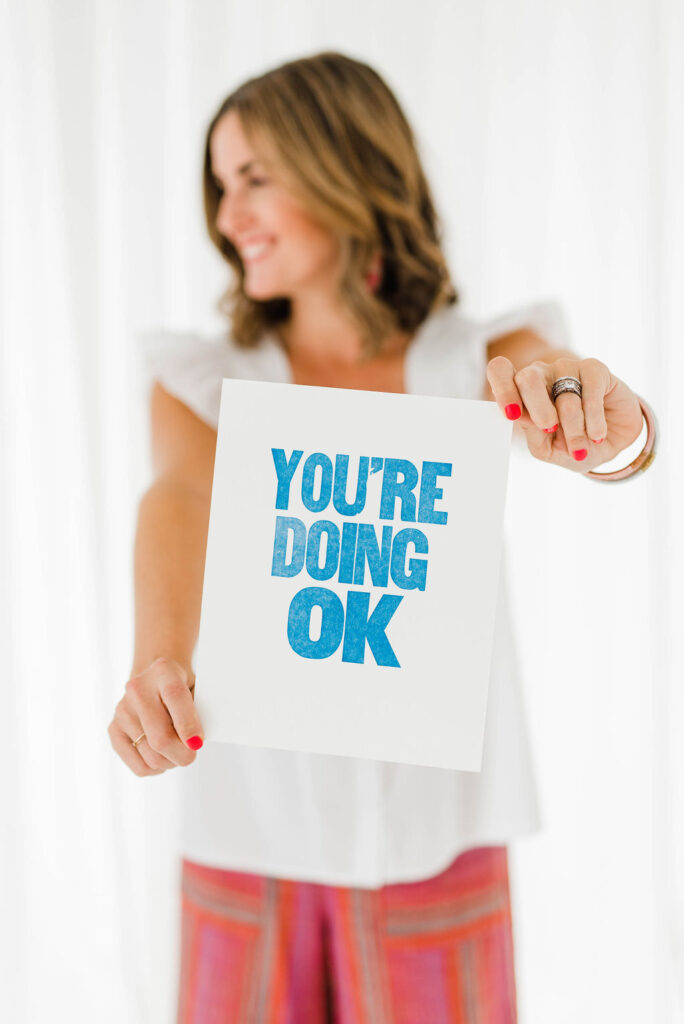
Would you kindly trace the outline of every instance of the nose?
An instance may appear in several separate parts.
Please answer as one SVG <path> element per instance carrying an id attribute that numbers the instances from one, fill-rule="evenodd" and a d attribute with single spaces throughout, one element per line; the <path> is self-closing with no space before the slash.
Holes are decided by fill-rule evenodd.
<path id="1" fill-rule="evenodd" d="M 250 225 L 251 216 L 246 204 L 239 191 L 230 195 L 222 195 L 219 204 L 216 216 L 216 226 L 219 232 L 227 238 L 232 239 Z"/>

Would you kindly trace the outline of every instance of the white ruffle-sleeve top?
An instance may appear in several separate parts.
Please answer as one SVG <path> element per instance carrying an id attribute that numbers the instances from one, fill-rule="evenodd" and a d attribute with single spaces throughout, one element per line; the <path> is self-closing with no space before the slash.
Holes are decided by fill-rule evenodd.
<path id="1" fill-rule="evenodd" d="M 461 851 L 473 846 L 499 844 L 540 829 L 540 814 L 509 609 L 504 555 L 500 578 L 486 718 L 482 767 L 480 773 L 207 741 L 192 764 L 179 772 L 182 787 L 181 856 L 204 865 L 328 885 L 377 888 L 387 883 L 418 880 L 442 872 Z M 525 326 L 532 327 L 554 347 L 568 347 L 562 312 L 554 301 L 522 307 L 486 323 L 465 319 L 455 307 L 442 308 L 428 317 L 410 343 L 406 365 L 406 389 L 409 393 L 478 399 L 483 395 L 487 340 Z M 160 330 L 146 332 L 140 337 L 145 379 L 150 386 L 155 379 L 213 428 L 217 427 L 222 379 L 226 377 L 291 383 L 288 357 L 274 336 L 265 336 L 255 350 L 238 347 L 230 338 Z"/>

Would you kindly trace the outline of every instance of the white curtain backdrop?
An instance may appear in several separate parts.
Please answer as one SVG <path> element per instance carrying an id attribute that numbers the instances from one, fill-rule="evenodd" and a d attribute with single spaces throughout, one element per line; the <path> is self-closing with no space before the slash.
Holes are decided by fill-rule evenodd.
<path id="1" fill-rule="evenodd" d="M 596 484 L 515 451 L 509 479 L 506 531 L 529 724 L 543 803 L 544 831 L 511 847 L 520 1018 L 523 1024 L 673 1024 L 684 1019 L 684 718 L 682 630 L 684 576 L 682 431 L 684 230 L 684 6 L 680 0 L 460 0 L 237 3 L 224 0 L 5 0 L 0 7 L 1 138 L 0 167 L 0 524 L 3 692 L 0 1001 L 7 1021 L 163 1024 L 174 1019 L 179 916 L 177 836 L 179 771 L 139 780 L 113 754 L 106 730 L 130 670 L 133 638 L 132 547 L 138 500 L 150 482 L 145 396 L 136 338 L 148 326 L 217 330 L 214 302 L 224 285 L 224 267 L 205 236 L 201 215 L 200 164 L 204 129 L 219 100 L 244 79 L 294 57 L 334 48 L 372 63 L 393 87 L 413 123 L 446 229 L 448 257 L 468 314 L 485 317 L 538 298 L 557 298 L 565 307 L 576 352 L 598 357 L 654 406 L 661 426 L 658 456 L 649 472 L 623 485 Z"/>

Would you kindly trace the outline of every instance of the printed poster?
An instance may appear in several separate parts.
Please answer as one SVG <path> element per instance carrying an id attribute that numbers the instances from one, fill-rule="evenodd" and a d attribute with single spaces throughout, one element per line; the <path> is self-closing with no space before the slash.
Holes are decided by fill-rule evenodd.
<path id="1" fill-rule="evenodd" d="M 512 427 L 493 402 L 223 379 L 197 656 L 195 698 L 207 740 L 475 771 L 481 768 Z"/>

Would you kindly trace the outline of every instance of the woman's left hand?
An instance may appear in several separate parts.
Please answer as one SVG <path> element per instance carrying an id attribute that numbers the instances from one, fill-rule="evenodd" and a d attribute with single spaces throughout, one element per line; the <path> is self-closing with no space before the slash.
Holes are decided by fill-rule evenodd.
<path id="1" fill-rule="evenodd" d="M 497 355 L 487 363 L 486 374 L 495 399 L 505 416 L 519 423 L 524 432 L 529 450 L 535 458 L 584 473 L 611 459 L 635 440 L 642 430 L 642 413 L 637 397 L 623 381 L 613 375 L 605 364 L 594 358 L 572 360 L 564 357 L 552 362 L 535 361 L 517 371 L 509 358 Z M 561 393 L 554 404 L 551 398 L 551 388 L 554 381 L 563 376 L 573 376 L 582 383 L 582 398 L 571 392 Z"/>

